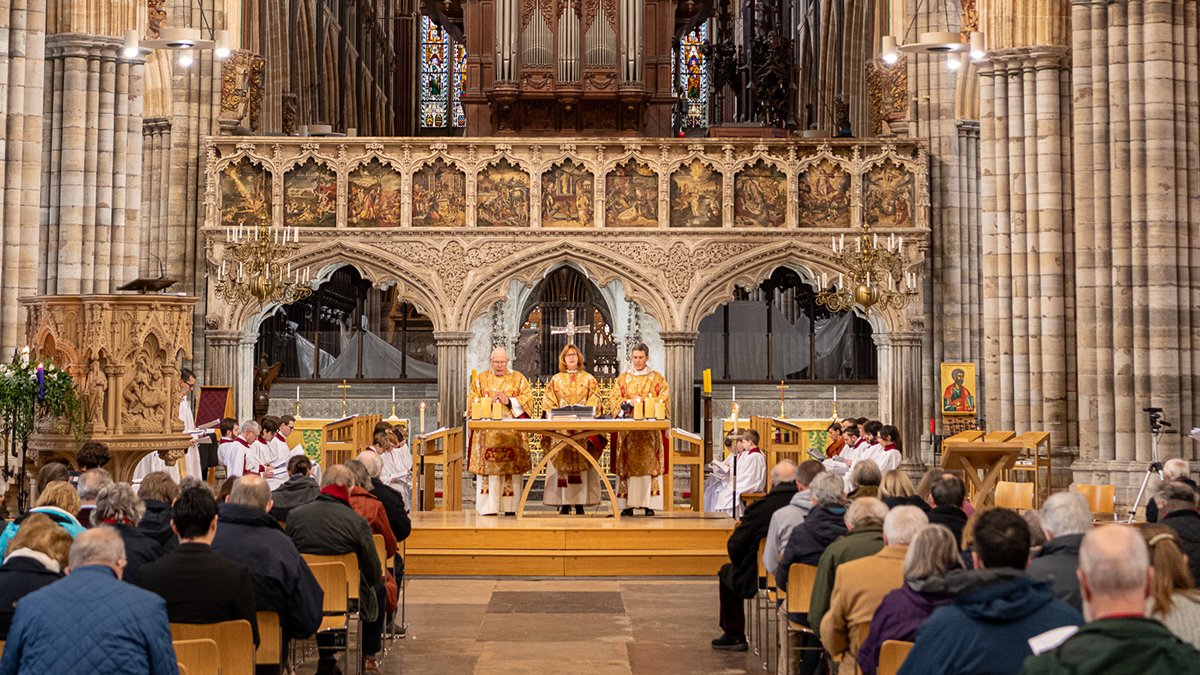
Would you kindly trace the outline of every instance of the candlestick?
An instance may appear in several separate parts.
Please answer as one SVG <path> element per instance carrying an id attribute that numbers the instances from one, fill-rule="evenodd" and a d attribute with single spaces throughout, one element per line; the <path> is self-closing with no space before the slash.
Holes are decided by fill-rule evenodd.
<path id="1" fill-rule="evenodd" d="M 711 369 L 705 369 L 703 372 L 703 393 L 707 395 L 711 395 L 712 391 L 712 381 L 711 377 L 712 373 Z"/>
<path id="2" fill-rule="evenodd" d="M 36 368 L 36 372 L 38 391 L 38 398 L 39 402 L 44 401 L 45 395 L 45 374 L 44 365 L 39 363 Z"/>

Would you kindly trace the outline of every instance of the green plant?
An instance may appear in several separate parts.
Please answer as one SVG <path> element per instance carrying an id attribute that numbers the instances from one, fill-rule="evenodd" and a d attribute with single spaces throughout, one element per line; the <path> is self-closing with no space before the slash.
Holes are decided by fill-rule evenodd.
<path id="1" fill-rule="evenodd" d="M 48 359 L 31 361 L 27 354 L 14 354 L 12 361 L 8 363 L 0 363 L 0 421 L 3 425 L 5 434 L 20 444 L 24 444 L 41 422 L 58 419 L 67 423 L 77 440 L 82 441 L 84 429 L 84 409 L 73 377 Z M 38 366 L 43 369 L 42 384 L 38 380 Z"/>

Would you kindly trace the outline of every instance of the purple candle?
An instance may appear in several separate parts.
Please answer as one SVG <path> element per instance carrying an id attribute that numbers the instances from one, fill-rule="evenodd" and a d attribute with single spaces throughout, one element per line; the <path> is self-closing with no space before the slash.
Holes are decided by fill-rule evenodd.
<path id="1" fill-rule="evenodd" d="M 36 374 L 38 389 L 38 398 L 39 402 L 44 401 L 45 395 L 45 372 L 44 365 L 39 363 L 36 368 Z"/>

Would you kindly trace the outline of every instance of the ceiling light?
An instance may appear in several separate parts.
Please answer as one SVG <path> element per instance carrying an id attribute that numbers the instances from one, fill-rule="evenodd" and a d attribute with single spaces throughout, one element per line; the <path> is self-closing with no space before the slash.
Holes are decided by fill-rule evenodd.
<path id="1" fill-rule="evenodd" d="M 214 57 L 219 60 L 227 59 L 231 52 L 229 45 L 228 30 L 215 30 L 215 37 Z"/>
<path id="2" fill-rule="evenodd" d="M 187 68 L 193 65 L 194 59 L 191 50 L 185 50 L 181 52 L 177 63 L 182 67 Z"/>
<path id="3" fill-rule="evenodd" d="M 966 51 L 968 46 L 961 41 L 961 35 L 956 32 L 934 31 L 920 34 L 917 42 L 905 44 L 898 47 L 900 51 L 912 53 L 954 53 Z"/>
<path id="4" fill-rule="evenodd" d="M 947 61 L 947 65 L 948 69 L 952 72 L 956 72 L 961 68 L 962 64 L 961 58 L 955 55 L 951 55 Z"/>
<path id="5" fill-rule="evenodd" d="M 213 40 L 207 40 L 202 38 L 200 30 L 195 28 L 163 27 L 157 39 L 143 40 L 141 46 L 156 49 L 160 48 L 165 49 L 184 50 L 199 49 L 211 49 L 215 44 Z"/>
<path id="6" fill-rule="evenodd" d="M 973 61 L 981 61 L 985 56 L 985 43 L 983 33 L 973 30 L 970 34 L 970 56 Z"/>
<path id="7" fill-rule="evenodd" d="M 126 59 L 132 59 L 139 55 L 139 38 L 137 30 L 126 30 L 124 33 L 124 42 L 122 54 Z"/>
<path id="8" fill-rule="evenodd" d="M 882 37 L 881 52 L 881 60 L 889 66 L 894 65 L 898 62 L 899 55 L 895 36 L 886 35 Z"/>

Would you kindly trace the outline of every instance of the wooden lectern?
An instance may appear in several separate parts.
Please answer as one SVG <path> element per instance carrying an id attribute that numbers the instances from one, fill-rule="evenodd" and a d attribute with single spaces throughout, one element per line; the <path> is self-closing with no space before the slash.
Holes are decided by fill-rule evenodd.
<path id="1" fill-rule="evenodd" d="M 974 503 L 977 508 L 992 502 L 995 486 L 1003 471 L 1012 468 L 1024 447 L 1022 443 L 1009 441 L 991 442 L 986 440 L 949 442 L 953 439 L 948 439 L 943 445 L 942 465 L 944 469 L 962 469 L 967 479 L 974 488 Z"/>
<path id="2" fill-rule="evenodd" d="M 375 425 L 382 420 L 380 415 L 351 416 L 325 425 L 322 432 L 321 463 L 322 471 L 335 464 L 341 464 L 356 457 L 358 453 L 372 445 Z"/>

